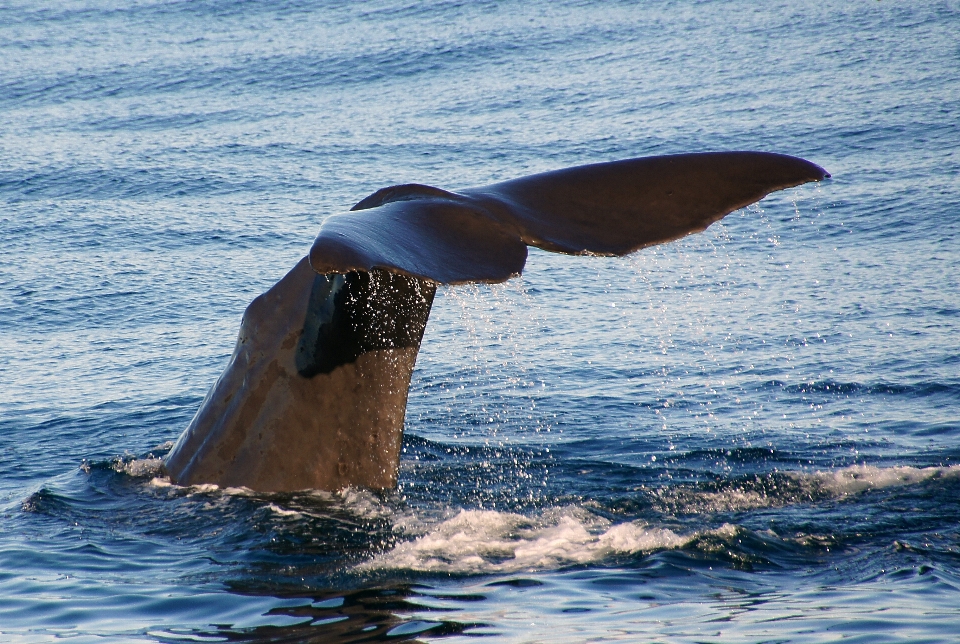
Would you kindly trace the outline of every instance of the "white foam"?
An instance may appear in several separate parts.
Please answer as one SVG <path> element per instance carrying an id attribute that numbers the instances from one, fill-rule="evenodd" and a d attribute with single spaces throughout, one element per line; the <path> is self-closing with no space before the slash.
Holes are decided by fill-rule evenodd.
<path id="1" fill-rule="evenodd" d="M 681 514 L 702 514 L 744 511 L 812 502 L 826 498 L 842 498 L 871 490 L 914 485 L 930 480 L 960 476 L 960 466 L 918 468 L 907 466 L 881 467 L 865 465 L 856 465 L 835 470 L 808 472 L 789 472 L 783 473 L 798 485 L 784 489 L 757 490 L 734 487 L 717 491 L 706 491 L 689 487 L 663 488 L 656 496 L 670 509 Z"/>
<path id="2" fill-rule="evenodd" d="M 626 523 L 616 525 L 581 508 L 569 507 L 547 511 L 535 519 L 517 514 L 487 510 L 461 510 L 457 515 L 441 522 L 416 539 L 399 544 L 389 551 L 361 565 L 361 569 L 394 569 L 454 573 L 505 573 L 557 568 L 568 565 L 595 562 L 617 554 L 628 554 L 681 547 L 698 535 L 679 535 L 668 529 L 651 527 L 642 522 Z"/>
<path id="3" fill-rule="evenodd" d="M 679 548 L 702 536 L 713 535 L 726 539 L 734 538 L 741 528 L 728 524 L 712 531 L 681 534 L 640 521 L 615 524 L 580 507 L 564 507 L 545 511 L 540 516 L 530 517 L 514 513 L 483 510 L 464 510 L 432 525 L 420 525 L 418 537 L 400 544 L 360 566 L 364 570 L 394 569 L 462 574 L 505 573 L 553 569 L 570 565 L 594 563 L 613 556 Z M 774 488 L 768 492 L 750 490 L 700 491 L 689 489 L 666 489 L 663 495 L 685 512 L 717 512 L 781 506 L 801 502 L 813 502 L 818 498 L 840 498 L 870 490 L 914 485 L 935 479 L 960 476 L 960 466 L 918 468 L 906 466 L 884 467 L 858 465 L 831 471 L 786 473 L 799 485 L 781 493 Z"/>
<path id="4" fill-rule="evenodd" d="M 295 518 L 299 518 L 303 517 L 303 513 L 295 510 L 286 509 L 279 506 L 273 503 L 269 503 L 266 508 L 279 516 Z"/>
<path id="5" fill-rule="evenodd" d="M 128 461 L 118 461 L 114 464 L 113 469 L 118 472 L 127 474 L 134 477 L 155 477 L 163 471 L 163 460 L 158 458 L 135 459 Z"/>
<path id="6" fill-rule="evenodd" d="M 375 494 L 368 490 L 356 488 L 346 488 L 334 494 L 332 498 L 342 504 L 343 509 L 360 518 L 373 520 L 385 518 L 392 516 L 394 510 L 382 502 Z"/>
<path id="7" fill-rule="evenodd" d="M 865 465 L 855 465 L 834 471 L 816 472 L 811 474 L 797 473 L 789 476 L 803 483 L 816 485 L 821 490 L 838 497 L 846 496 L 870 490 L 913 485 L 937 478 L 952 478 L 960 475 L 960 465 L 937 467 L 916 468 L 908 466 L 880 467 Z"/>
<path id="8" fill-rule="evenodd" d="M 188 497 L 198 494 L 204 495 L 217 494 L 225 496 L 240 496 L 247 497 L 256 495 L 256 492 L 246 487 L 230 487 L 222 488 L 216 484 L 199 484 L 187 486 L 182 486 L 172 483 L 168 476 L 156 476 L 147 483 L 152 487 L 161 488 L 174 488 L 185 491 Z"/>
<path id="9" fill-rule="evenodd" d="M 744 490 L 737 488 L 720 491 L 703 491 L 686 488 L 674 489 L 669 488 L 658 494 L 659 498 L 675 508 L 678 513 L 695 514 L 743 511 L 769 507 L 779 507 L 788 502 L 783 498 L 751 490 Z"/>

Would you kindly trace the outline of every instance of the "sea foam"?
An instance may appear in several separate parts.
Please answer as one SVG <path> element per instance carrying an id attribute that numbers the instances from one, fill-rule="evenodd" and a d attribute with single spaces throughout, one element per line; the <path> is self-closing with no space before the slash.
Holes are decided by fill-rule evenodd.
<path id="1" fill-rule="evenodd" d="M 458 514 L 435 525 L 424 534 L 411 541 L 405 542 L 361 565 L 361 569 L 398 569 L 452 573 L 469 573 L 512 572 L 549 569 L 570 565 L 594 562 L 619 554 L 629 554 L 681 547 L 699 535 L 680 535 L 668 529 L 652 527 L 642 522 L 625 523 L 616 525 L 581 508 L 571 506 L 549 510 L 536 517 L 528 517 L 514 513 L 489 510 L 461 510 Z"/>

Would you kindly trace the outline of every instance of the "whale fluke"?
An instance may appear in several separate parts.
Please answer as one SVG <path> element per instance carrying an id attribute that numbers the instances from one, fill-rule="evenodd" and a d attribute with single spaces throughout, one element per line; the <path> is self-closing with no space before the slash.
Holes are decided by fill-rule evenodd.
<path id="1" fill-rule="evenodd" d="M 762 152 L 724 152 L 643 158 L 576 167 L 457 192 L 416 184 L 393 186 L 374 192 L 348 212 L 327 217 L 310 251 L 286 276 L 247 307 L 231 360 L 164 461 L 172 481 L 182 485 L 211 483 L 270 492 L 306 489 L 336 490 L 351 486 L 389 489 L 396 481 L 409 383 L 438 283 L 500 282 L 522 273 L 528 245 L 568 254 L 621 255 L 700 231 L 727 214 L 774 191 L 830 176 L 822 168 L 799 158 Z"/>
<path id="2" fill-rule="evenodd" d="M 704 229 L 727 214 L 755 202 L 774 191 L 829 177 L 821 167 L 797 157 L 761 152 L 720 152 L 651 157 L 582 166 L 544 173 L 456 193 L 414 183 L 382 189 L 358 203 L 350 212 L 331 216 L 324 222 L 309 254 L 312 266 L 321 274 L 380 268 L 447 284 L 503 281 L 522 272 L 528 245 L 550 251 L 572 254 L 625 255 L 647 246 L 664 243 Z"/>

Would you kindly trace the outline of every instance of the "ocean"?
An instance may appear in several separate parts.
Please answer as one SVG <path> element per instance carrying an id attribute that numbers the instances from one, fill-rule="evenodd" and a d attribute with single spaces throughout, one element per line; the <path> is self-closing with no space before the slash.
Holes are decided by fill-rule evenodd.
<path id="1" fill-rule="evenodd" d="M 0 1 L 0 641 L 7 642 L 529 642 L 952 642 L 960 636 L 960 2 L 951 1 L 651 2 L 241 2 L 237 0 Z M 322 221 L 386 185 L 414 182 L 455 190 L 570 166 L 643 156 L 718 150 L 760 150 L 801 156 L 828 169 L 833 178 L 771 195 L 695 235 L 622 258 L 560 256 L 532 249 L 523 277 L 498 285 L 440 287 L 413 376 L 397 490 L 278 494 L 171 484 L 159 461 L 189 422 L 232 352 L 243 308 L 305 256 Z"/>

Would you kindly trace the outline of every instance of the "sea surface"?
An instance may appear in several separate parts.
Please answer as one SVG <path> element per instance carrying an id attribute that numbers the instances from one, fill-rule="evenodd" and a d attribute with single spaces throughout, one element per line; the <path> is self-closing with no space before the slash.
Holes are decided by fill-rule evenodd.
<path id="1" fill-rule="evenodd" d="M 0 638 L 1 642 L 470 642 L 953 642 L 960 633 L 960 1 L 458 2 L 23 1 L 0 0 Z M 766 150 L 801 156 L 827 168 L 834 178 L 772 195 L 698 234 L 624 258 L 569 257 L 532 250 L 523 277 L 500 285 L 442 287 L 438 293 L 412 382 L 397 490 L 264 495 L 245 490 L 171 486 L 159 461 L 186 426 L 231 354 L 243 309 L 303 257 L 323 220 L 383 186 L 413 181 L 456 190 L 557 168 L 640 156 L 730 149 Z"/>

